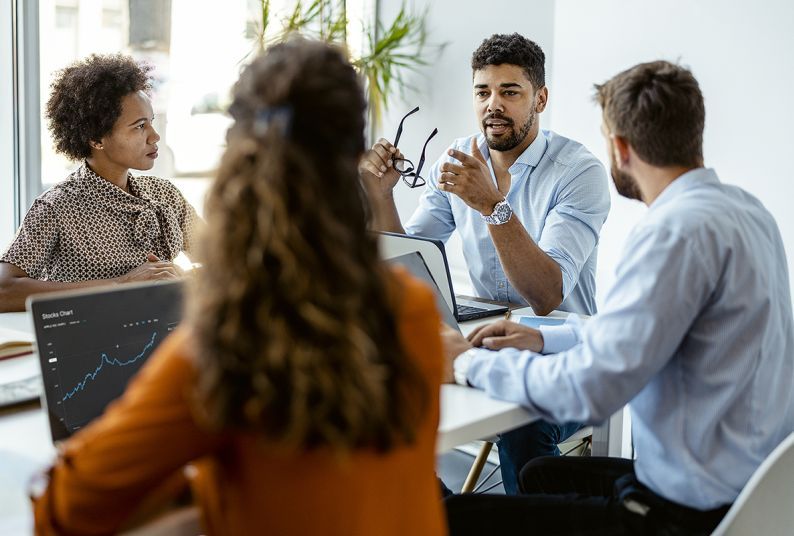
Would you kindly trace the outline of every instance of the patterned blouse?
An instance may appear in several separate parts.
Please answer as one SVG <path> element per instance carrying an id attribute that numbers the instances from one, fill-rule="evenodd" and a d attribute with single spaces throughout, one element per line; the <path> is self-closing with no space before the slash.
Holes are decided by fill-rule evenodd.
<path id="1" fill-rule="evenodd" d="M 171 261 L 183 250 L 189 254 L 194 250 L 196 225 L 200 220 L 193 208 L 171 182 L 151 176 L 128 176 L 129 193 L 97 175 L 85 163 L 60 183 L 56 184 L 36 199 L 27 214 L 14 240 L 2 256 L 0 262 L 12 263 L 34 279 L 67 282 L 114 278 L 125 274 L 145 262 L 147 253 L 152 252 L 163 260 Z"/>

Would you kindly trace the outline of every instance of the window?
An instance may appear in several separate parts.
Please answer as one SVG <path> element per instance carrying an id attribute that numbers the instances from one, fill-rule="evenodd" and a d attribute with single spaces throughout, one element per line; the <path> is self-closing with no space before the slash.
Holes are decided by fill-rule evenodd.
<path id="1" fill-rule="evenodd" d="M 161 137 L 159 157 L 151 174 L 171 179 L 197 209 L 202 210 L 204 191 L 225 147 L 225 134 L 231 120 L 225 111 L 230 99 L 230 91 L 244 63 L 250 60 L 254 44 L 253 37 L 261 16 L 261 2 L 257 0 L 232 0 L 222 3 L 210 0 L 41 0 L 38 4 L 38 38 L 39 51 L 37 115 L 41 118 L 41 129 L 37 133 L 41 142 L 40 176 L 31 187 L 32 194 L 25 207 L 43 190 L 66 177 L 78 164 L 56 154 L 42 113 L 49 95 L 49 87 L 55 72 L 76 60 L 94 53 L 124 52 L 152 65 L 154 81 L 152 95 L 156 127 Z M 372 14 L 374 0 L 348 0 L 347 7 L 353 48 L 360 46 L 353 33 L 359 29 L 361 17 Z M 294 6 L 294 0 L 271 0 L 271 23 L 274 33 L 280 21 Z M 6 3 L 22 0 L 0 0 Z"/>
<path id="2" fill-rule="evenodd" d="M 10 242 L 16 226 L 17 207 L 15 202 L 17 198 L 15 176 L 14 107 L 14 75 L 15 63 L 13 55 L 13 48 L 12 5 L 10 0 L 1 0 L 0 5 L 0 216 L 0 243 L 4 246 Z"/>

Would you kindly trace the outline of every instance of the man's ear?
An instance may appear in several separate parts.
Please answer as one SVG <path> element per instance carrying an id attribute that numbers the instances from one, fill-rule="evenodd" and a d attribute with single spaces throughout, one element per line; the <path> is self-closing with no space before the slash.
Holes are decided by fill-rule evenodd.
<path id="1" fill-rule="evenodd" d="M 548 99 L 548 90 L 546 86 L 544 86 L 537 90 L 535 97 L 535 112 L 540 113 L 544 111 L 547 105 Z"/>
<path id="2" fill-rule="evenodd" d="M 617 163 L 619 168 L 621 168 L 628 164 L 630 153 L 630 147 L 626 139 L 618 135 L 611 135 L 615 161 Z"/>
<path id="3" fill-rule="evenodd" d="M 89 146 L 94 149 L 98 150 L 102 150 L 103 149 L 103 145 L 101 141 L 95 141 L 91 140 L 93 141 L 89 141 Z"/>

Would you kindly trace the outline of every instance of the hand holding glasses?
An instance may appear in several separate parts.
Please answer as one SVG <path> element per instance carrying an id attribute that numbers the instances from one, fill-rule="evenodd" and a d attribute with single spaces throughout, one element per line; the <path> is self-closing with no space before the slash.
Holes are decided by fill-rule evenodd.
<path id="1" fill-rule="evenodd" d="M 401 176 L 406 185 L 411 188 L 417 188 L 425 185 L 426 181 L 421 175 L 421 171 L 425 161 L 426 148 L 430 140 L 439 132 L 435 127 L 425 142 L 416 168 L 411 161 L 405 158 L 393 158 L 393 164 L 395 169 Z M 398 147 L 403 128 L 403 123 L 407 117 L 419 111 L 418 106 L 406 114 L 400 121 L 393 145 Z"/>

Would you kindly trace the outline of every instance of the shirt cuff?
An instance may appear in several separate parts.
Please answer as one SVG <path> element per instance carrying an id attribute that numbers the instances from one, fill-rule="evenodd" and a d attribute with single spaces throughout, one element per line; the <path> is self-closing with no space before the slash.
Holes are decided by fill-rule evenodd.
<path id="1" fill-rule="evenodd" d="M 454 362 L 454 379 L 457 384 L 465 386 L 471 386 L 467 379 L 467 374 L 472 360 L 476 354 L 476 349 L 471 348 L 457 357 Z"/>
<path id="2" fill-rule="evenodd" d="M 561 325 L 542 325 L 538 327 L 543 339 L 544 344 L 541 353 L 546 354 L 552 354 L 562 352 L 569 349 L 578 344 L 579 340 L 577 331 L 572 324 L 565 324 Z"/>

